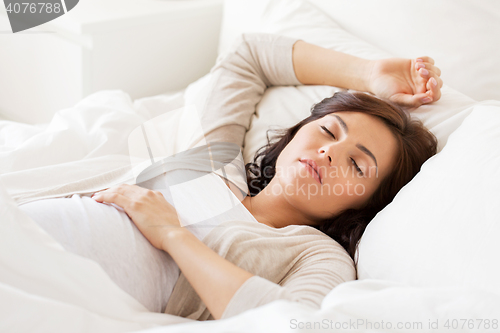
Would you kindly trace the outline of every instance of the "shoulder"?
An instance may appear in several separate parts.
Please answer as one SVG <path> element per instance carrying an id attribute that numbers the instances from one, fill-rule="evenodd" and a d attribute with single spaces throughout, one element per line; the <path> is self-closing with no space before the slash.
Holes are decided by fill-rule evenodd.
<path id="1" fill-rule="evenodd" d="M 236 144 L 228 142 L 212 142 L 207 144 L 213 169 L 213 172 L 220 177 L 233 192 L 238 190 L 244 193 L 247 193 L 248 189 L 246 181 L 246 170 L 241 148 Z"/>

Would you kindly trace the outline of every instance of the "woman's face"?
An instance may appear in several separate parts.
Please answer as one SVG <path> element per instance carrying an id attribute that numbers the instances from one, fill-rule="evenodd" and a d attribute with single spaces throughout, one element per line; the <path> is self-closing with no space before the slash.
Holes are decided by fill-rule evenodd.
<path id="1" fill-rule="evenodd" d="M 330 114 L 303 126 L 280 154 L 276 164 L 276 173 L 273 179 L 275 187 L 278 182 L 282 191 L 279 195 L 284 195 L 287 201 L 312 221 L 319 220 L 333 216 L 348 208 L 362 208 L 369 198 L 375 191 L 385 176 L 391 173 L 395 158 L 397 144 L 393 135 L 383 122 L 376 117 L 359 112 L 352 112 L 345 111 Z"/>

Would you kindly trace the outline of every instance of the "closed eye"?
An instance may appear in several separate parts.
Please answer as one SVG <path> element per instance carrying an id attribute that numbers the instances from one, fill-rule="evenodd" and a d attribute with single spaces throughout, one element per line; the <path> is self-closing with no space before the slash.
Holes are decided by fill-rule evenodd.
<path id="1" fill-rule="evenodd" d="M 355 168 L 358 172 L 360 176 L 364 176 L 364 174 L 357 164 L 354 159 L 350 158 Z"/>
<path id="2" fill-rule="evenodd" d="M 360 176 L 364 176 L 364 174 L 357 164 L 354 159 L 350 158 L 352 163 L 359 174 Z M 332 137 L 334 139 L 336 139 L 334 134 L 330 131 L 324 126 L 320 126 L 322 130 Z"/>
<path id="3" fill-rule="evenodd" d="M 336 138 L 333 133 L 328 130 L 329 129 L 324 126 L 321 126 L 321 129 L 327 133 L 334 139 L 336 139 Z"/>

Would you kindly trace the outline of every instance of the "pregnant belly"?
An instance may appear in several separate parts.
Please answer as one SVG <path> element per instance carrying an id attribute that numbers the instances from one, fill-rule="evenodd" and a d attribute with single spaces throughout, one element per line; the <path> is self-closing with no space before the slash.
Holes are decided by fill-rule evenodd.
<path id="1" fill-rule="evenodd" d="M 88 197 L 74 195 L 70 198 L 60 198 L 35 201 L 20 206 L 20 208 L 36 222 L 68 251 L 93 260 L 98 263 L 109 276 L 117 285 L 136 299 L 152 312 L 163 312 L 179 275 L 178 267 L 170 256 L 166 253 L 153 247 L 124 212 L 112 206 L 98 203 Z"/>

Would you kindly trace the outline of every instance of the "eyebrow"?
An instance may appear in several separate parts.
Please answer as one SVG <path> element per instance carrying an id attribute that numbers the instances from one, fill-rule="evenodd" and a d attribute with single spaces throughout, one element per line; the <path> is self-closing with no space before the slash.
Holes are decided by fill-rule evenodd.
<path id="1" fill-rule="evenodd" d="M 333 114 L 331 115 L 334 116 L 339 122 L 342 128 L 346 135 L 348 132 L 348 128 L 346 124 L 340 116 Z"/>
<path id="2" fill-rule="evenodd" d="M 377 176 L 378 174 L 378 166 L 377 161 L 375 157 L 372 152 L 363 145 L 359 144 L 356 144 L 356 147 L 369 156 L 374 161 L 376 168 Z M 345 134 L 349 133 L 348 132 L 348 127 L 347 125 L 341 117 L 335 114 L 332 114 L 338 121 L 340 124 Z"/>
<path id="3" fill-rule="evenodd" d="M 372 158 L 375 163 L 376 169 L 376 173 L 378 177 L 378 166 L 377 161 L 375 157 L 371 152 L 370 150 L 369 150 L 364 146 L 360 144 L 356 144 L 356 147 L 362 151 L 370 157 Z"/>

